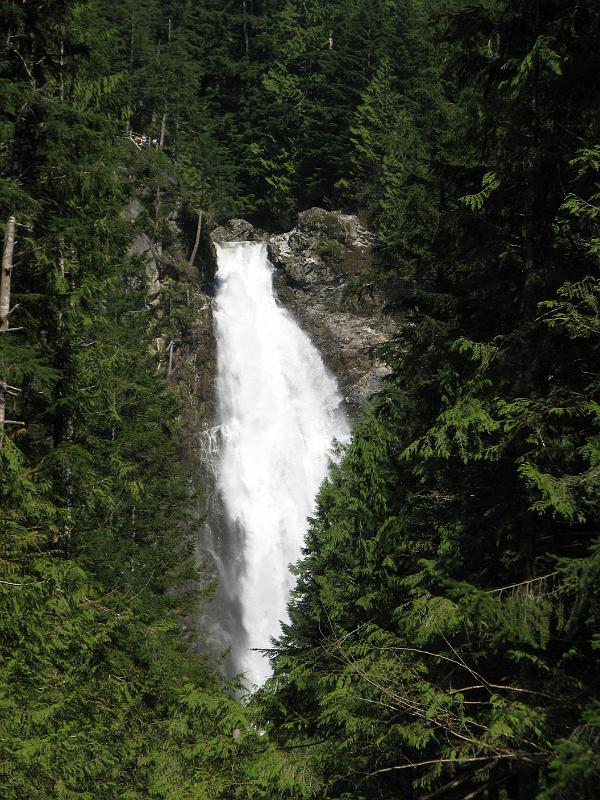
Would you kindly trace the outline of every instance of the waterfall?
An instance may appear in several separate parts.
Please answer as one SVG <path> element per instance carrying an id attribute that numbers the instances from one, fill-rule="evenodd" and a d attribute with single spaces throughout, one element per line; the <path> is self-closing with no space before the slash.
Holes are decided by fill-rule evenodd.
<path id="1" fill-rule="evenodd" d="M 225 516 L 222 534 L 228 558 L 221 557 L 224 588 L 230 603 L 236 603 L 241 619 L 231 637 L 231 660 L 236 670 L 246 674 L 249 685 L 261 685 L 270 672 L 268 659 L 252 648 L 270 648 L 271 638 L 280 632 L 280 620 L 287 620 L 286 606 L 293 583 L 288 566 L 298 560 L 317 491 L 327 473 L 333 440 L 347 441 L 350 427 L 343 412 L 335 379 L 328 373 L 316 348 L 290 315 L 276 303 L 272 287 L 272 271 L 264 243 L 235 242 L 217 244 L 218 268 L 214 318 L 217 343 L 217 384 L 220 442 L 215 474 Z"/>

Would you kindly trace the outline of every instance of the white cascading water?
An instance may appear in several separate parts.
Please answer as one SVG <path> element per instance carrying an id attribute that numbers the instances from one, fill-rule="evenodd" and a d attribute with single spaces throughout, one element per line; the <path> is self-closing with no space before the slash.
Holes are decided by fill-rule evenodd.
<path id="1" fill-rule="evenodd" d="M 315 346 L 290 315 L 275 302 L 272 286 L 272 270 L 264 243 L 236 242 L 217 244 L 218 269 L 214 319 L 217 343 L 219 420 L 222 445 L 216 475 L 230 533 L 238 532 L 240 552 L 236 554 L 237 568 L 229 571 L 234 587 L 227 587 L 239 602 L 242 632 L 231 645 L 235 667 L 245 674 L 249 685 L 260 686 L 270 673 L 268 659 L 253 648 L 270 648 L 272 638 L 280 633 L 280 621 L 287 620 L 286 607 L 293 582 L 288 566 L 299 558 L 318 489 L 328 471 L 333 440 L 346 441 L 350 430 L 342 409 L 335 379 L 328 373 Z"/>

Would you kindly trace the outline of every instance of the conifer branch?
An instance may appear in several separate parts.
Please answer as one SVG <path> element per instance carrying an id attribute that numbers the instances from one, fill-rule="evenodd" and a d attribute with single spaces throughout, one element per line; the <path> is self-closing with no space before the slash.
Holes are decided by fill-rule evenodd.
<path id="1" fill-rule="evenodd" d="M 19 51 L 15 48 L 13 48 L 13 52 L 18 56 L 22 63 L 30 79 L 32 84 L 33 89 L 34 93 L 36 89 L 36 83 L 35 78 L 28 65 L 23 57 Z"/>
<path id="2" fill-rule="evenodd" d="M 495 761 L 498 759 L 514 759 L 519 758 L 519 754 L 515 753 L 508 753 L 503 755 L 477 756 L 458 756 L 454 758 L 445 758 L 433 759 L 401 765 L 378 769 L 370 773 L 364 777 L 369 778 L 379 774 L 408 769 L 412 769 L 423 766 L 446 763 L 451 763 L 459 766 L 463 764 L 468 763 L 487 761 Z"/>
<path id="3" fill-rule="evenodd" d="M 507 590 L 514 589 L 523 586 L 529 586 L 537 582 L 543 581 L 553 577 L 559 574 L 559 571 L 555 571 L 545 575 L 530 579 L 491 590 L 487 590 L 486 593 L 491 594 L 501 593 Z"/>

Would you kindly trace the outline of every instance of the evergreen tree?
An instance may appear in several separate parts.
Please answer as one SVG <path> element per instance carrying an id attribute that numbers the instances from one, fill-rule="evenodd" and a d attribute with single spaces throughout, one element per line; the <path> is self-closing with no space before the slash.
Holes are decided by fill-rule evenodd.
<path id="1" fill-rule="evenodd" d="M 410 326 L 387 351 L 394 374 L 321 494 L 291 608 L 291 623 L 274 650 L 275 677 L 261 697 L 263 718 L 277 741 L 301 744 L 311 751 L 328 797 L 580 797 L 593 797 L 598 758 L 595 749 L 597 681 L 593 671 L 595 595 L 583 587 L 595 569 L 597 520 L 595 336 L 597 252 L 594 232 L 597 106 L 593 100 L 598 16 L 587 7 L 514 2 L 455 8 L 444 36 L 451 47 L 445 78 L 462 77 L 445 89 L 462 106 L 450 119 L 462 119 L 459 141 L 431 147 L 435 157 L 427 179 L 439 187 L 429 207 L 438 209 L 439 225 L 425 239 L 420 221 L 398 215 L 398 225 L 409 225 L 397 243 L 397 273 L 418 278 Z M 379 87 L 392 81 L 382 65 L 358 111 L 356 163 L 369 165 L 394 156 L 395 140 L 379 135 L 402 94 L 385 95 Z M 407 260 L 412 237 L 423 244 L 420 260 Z M 408 196 L 403 174 L 394 190 L 401 204 Z"/>

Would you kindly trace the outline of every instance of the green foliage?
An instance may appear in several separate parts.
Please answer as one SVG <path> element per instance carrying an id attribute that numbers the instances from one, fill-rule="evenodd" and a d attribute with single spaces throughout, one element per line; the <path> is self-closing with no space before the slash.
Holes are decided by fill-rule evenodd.
<path id="1" fill-rule="evenodd" d="M 598 237 L 599 111 L 597 93 L 599 12 L 591 4 L 406 0 L 199 2 L 54 2 L 4 4 L 0 16 L 6 35 L 0 49 L 0 216 L 17 216 L 12 333 L 0 336 L 0 375 L 11 387 L 6 406 L 11 423 L 0 452 L 0 657 L 2 797 L 16 798 L 189 798 L 394 800 L 399 797 L 567 800 L 594 798 L 600 768 L 597 658 L 600 625 L 598 507 L 600 451 Z M 246 705 L 240 704 L 203 659 L 190 654 L 181 623 L 197 613 L 187 482 L 177 448 L 181 398 L 163 379 L 155 341 L 185 337 L 194 322 L 186 295 L 197 276 L 161 258 L 161 297 L 148 302 L 144 259 L 126 256 L 133 232 L 143 225 L 163 249 L 173 245 L 172 208 L 188 223 L 191 244 L 200 212 L 207 223 L 240 213 L 283 226 L 300 206 L 364 207 L 381 240 L 378 280 L 414 280 L 416 296 L 396 304 L 404 322 L 385 352 L 391 372 L 320 493 L 283 636 L 273 650 L 274 678 Z M 134 193 L 145 206 L 135 226 L 121 214 Z M 139 151 L 126 135 L 132 129 L 160 142 Z M 339 247 L 325 239 L 320 254 L 335 263 Z"/>
<path id="2" fill-rule="evenodd" d="M 1 797 L 137 799 L 164 796 L 161 767 L 173 756 L 174 728 L 180 718 L 196 730 L 194 747 L 215 748 L 211 761 L 225 776 L 217 786 L 204 770 L 195 775 L 190 765 L 169 796 L 180 796 L 193 779 L 195 796 L 224 796 L 236 782 L 226 751 L 215 747 L 215 733 L 196 723 L 196 709 L 183 703 L 191 691 L 203 696 L 204 707 L 239 708 L 205 659 L 191 654 L 182 621 L 198 614 L 197 576 L 192 556 L 189 483 L 180 461 L 178 434 L 181 401 L 157 371 L 156 339 L 169 327 L 162 308 L 147 302 L 146 263 L 127 254 L 133 228 L 121 213 L 129 200 L 127 170 L 133 144 L 118 139 L 127 117 L 125 69 L 111 55 L 101 3 L 55 3 L 2 9 L 7 32 L 1 51 L 2 190 L 0 196 L 2 220 L 14 213 L 18 222 L 12 279 L 13 331 L 0 335 L 0 376 L 11 386 L 6 415 L 25 424 L 8 427 L 0 448 L 0 614 Z M 160 207 L 161 188 L 177 179 L 173 164 L 163 153 L 140 152 L 135 169 L 152 187 L 157 232 L 163 225 Z M 229 201 L 222 186 L 228 169 L 215 163 L 204 184 L 186 188 L 186 200 L 215 214 Z"/>
<path id="3" fill-rule="evenodd" d="M 489 198 L 494 190 L 498 189 L 500 185 L 494 173 L 487 173 L 483 176 L 482 183 L 482 190 L 476 194 L 463 196 L 460 200 L 472 211 L 480 211 L 483 207 L 485 203 Z"/>
<path id="4" fill-rule="evenodd" d="M 402 82 L 399 59 L 381 60 L 355 112 L 353 162 L 358 185 L 384 237 L 385 278 L 416 277 L 417 295 L 401 307 L 407 322 L 386 352 L 392 373 L 319 496 L 286 627 L 273 655 L 274 677 L 260 697 L 262 720 L 274 741 L 305 746 L 322 775 L 325 798 L 449 797 L 593 798 L 598 774 L 597 721 L 598 677 L 592 668 L 598 645 L 597 537 L 598 523 L 598 237 L 597 233 L 598 105 L 592 89 L 599 13 L 576 4 L 536 3 L 450 3 L 437 16 L 428 3 L 420 7 L 431 23 L 426 38 L 438 51 Z M 416 98 L 423 74 L 432 81 Z"/>
<path id="5" fill-rule="evenodd" d="M 319 244 L 319 254 L 326 261 L 334 263 L 340 258 L 343 252 L 343 245 L 338 241 L 334 239 L 324 239 Z"/>

